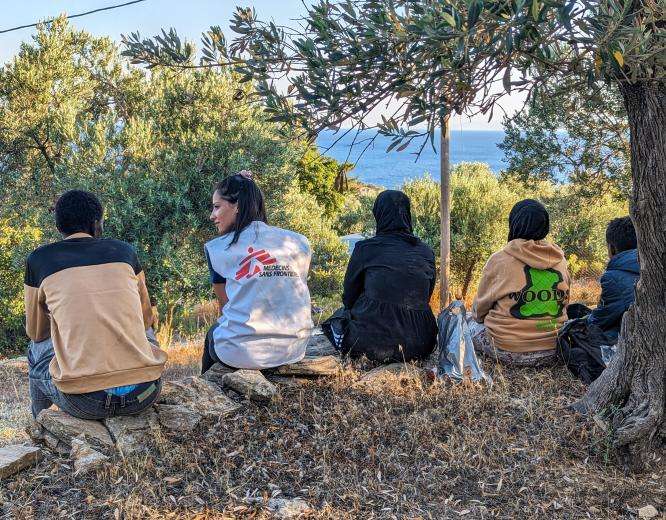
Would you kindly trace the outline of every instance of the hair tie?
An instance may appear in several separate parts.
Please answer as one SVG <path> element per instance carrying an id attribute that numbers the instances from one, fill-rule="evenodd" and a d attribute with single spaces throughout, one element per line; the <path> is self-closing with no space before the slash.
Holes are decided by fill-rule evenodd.
<path id="1" fill-rule="evenodd" d="M 237 173 L 237 174 L 246 179 L 251 180 L 252 180 L 253 176 L 253 172 L 250 170 L 242 170 Z"/>

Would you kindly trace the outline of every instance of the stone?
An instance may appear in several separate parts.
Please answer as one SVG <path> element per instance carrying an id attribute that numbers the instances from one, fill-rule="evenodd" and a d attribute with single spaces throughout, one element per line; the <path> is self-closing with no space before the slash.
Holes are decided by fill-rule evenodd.
<path id="1" fill-rule="evenodd" d="M 70 448 L 65 442 L 61 441 L 56 437 L 44 429 L 43 436 L 43 441 L 46 446 L 54 452 L 61 455 L 66 455 L 70 453 Z"/>
<path id="2" fill-rule="evenodd" d="M 76 418 L 63 411 L 48 409 L 41 411 L 37 418 L 37 423 L 47 431 L 51 436 L 56 438 L 61 443 L 71 448 L 72 439 L 81 436 L 93 447 L 105 453 L 114 451 L 114 441 L 102 422 Z"/>
<path id="3" fill-rule="evenodd" d="M 315 357 L 307 356 L 302 360 L 296 363 L 280 366 L 275 369 L 275 374 L 282 376 L 291 376 L 312 377 L 331 376 L 337 374 L 341 369 L 341 365 L 340 361 L 337 357 L 330 355 L 325 356 L 319 356 Z"/>
<path id="4" fill-rule="evenodd" d="M 25 431 L 32 440 L 36 442 L 40 442 L 44 441 L 44 436 L 46 431 L 35 419 L 31 419 L 28 425 L 25 429 Z"/>
<path id="5" fill-rule="evenodd" d="M 371 370 L 362 376 L 355 386 L 369 384 L 373 383 L 388 376 L 396 376 L 400 377 L 402 376 L 413 377 L 419 374 L 421 370 L 411 365 L 403 363 L 391 363 L 393 364 L 384 365 Z"/>
<path id="6" fill-rule="evenodd" d="M 77 476 L 84 475 L 103 466 L 109 459 L 109 457 L 95 450 L 82 438 L 78 437 L 73 439 L 70 454 L 71 460 L 72 458 L 76 477 Z"/>
<path id="7" fill-rule="evenodd" d="M 308 503 L 299 498 L 290 499 L 284 498 L 271 498 L 268 502 L 268 509 L 274 514 L 275 518 L 287 520 L 298 518 L 310 512 L 312 509 Z"/>
<path id="8" fill-rule="evenodd" d="M 35 446 L 21 445 L 11 445 L 0 448 L 0 480 L 13 475 L 37 463 L 40 459 L 42 455 L 41 449 Z"/>
<path id="9" fill-rule="evenodd" d="M 148 450 L 149 440 L 153 437 L 156 430 L 159 430 L 159 420 L 156 412 L 152 407 L 137 415 L 119 416 L 105 419 L 104 423 L 115 441 L 116 446 L 121 455 L 125 457 Z"/>
<path id="10" fill-rule="evenodd" d="M 320 329 L 315 329 L 306 346 L 306 356 L 315 357 L 319 357 L 332 355 L 334 356 L 339 354 L 328 339 Z"/>
<path id="11" fill-rule="evenodd" d="M 529 400 L 526 398 L 509 398 L 508 403 L 513 407 L 521 409 L 525 411 L 529 410 Z"/>
<path id="12" fill-rule="evenodd" d="M 215 363 L 213 366 L 202 375 L 200 377 L 207 381 L 211 382 L 220 386 L 224 386 L 222 380 L 223 376 L 227 374 L 235 371 L 236 369 L 223 365 L 219 363 Z"/>
<path id="13" fill-rule="evenodd" d="M 311 382 L 311 379 L 295 377 L 293 376 L 282 376 L 268 373 L 265 377 L 272 383 L 279 387 L 284 386 L 292 388 L 299 388 L 304 386 Z"/>
<path id="14" fill-rule="evenodd" d="M 202 418 L 201 414 L 185 406 L 181 405 L 157 404 L 155 406 L 158 416 L 159 423 L 166 429 L 172 431 L 187 432 L 191 431 L 198 425 Z"/>
<path id="15" fill-rule="evenodd" d="M 164 383 L 161 395 L 156 404 L 182 405 L 198 413 L 206 418 L 218 418 L 227 416 L 239 410 L 241 406 L 226 395 L 219 386 L 196 376 L 192 376 L 183 380 Z"/>
<path id="16" fill-rule="evenodd" d="M 225 374 L 222 379 L 224 386 L 229 388 L 253 401 L 264 403 L 270 402 L 277 392 L 275 385 L 268 381 L 260 371 L 254 370 L 241 369 L 230 373 Z"/>
<path id="17" fill-rule="evenodd" d="M 639 518 L 644 519 L 651 519 L 655 517 L 659 514 L 657 510 L 654 506 L 650 505 L 648 505 L 638 509 L 638 514 Z"/>
<path id="18" fill-rule="evenodd" d="M 65 455 L 69 454 L 70 448 L 65 443 L 60 441 L 58 438 L 51 434 L 44 428 L 34 420 L 32 420 L 29 426 L 25 430 L 28 435 L 32 440 L 34 442 L 38 444 L 42 444 L 58 454 Z"/>

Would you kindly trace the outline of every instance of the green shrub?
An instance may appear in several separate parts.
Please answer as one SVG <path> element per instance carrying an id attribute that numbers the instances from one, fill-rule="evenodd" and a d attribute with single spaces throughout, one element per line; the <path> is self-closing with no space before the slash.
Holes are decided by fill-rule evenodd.
<path id="1" fill-rule="evenodd" d="M 227 174 L 243 169 L 252 169 L 266 199 L 268 214 L 273 217 L 290 204 L 283 194 L 290 192 L 299 207 L 280 221 L 284 227 L 299 230 L 311 239 L 313 250 L 313 292 L 338 291 L 344 271 L 343 247 L 331 229 L 329 215 L 334 215 L 343 199 L 333 188 L 340 165 L 332 159 L 321 157 L 315 149 L 308 150 L 308 167 L 303 167 L 304 144 L 267 121 L 259 106 L 240 100 L 252 95 L 251 85 L 240 83 L 237 76 L 227 71 L 153 69 L 149 72 L 126 65 L 112 41 L 74 30 L 63 18 L 39 29 L 34 41 L 23 45 L 15 59 L 0 69 L 0 197 L 0 219 L 16 214 L 42 232 L 38 241 L 43 243 L 59 239 L 51 212 L 45 211 L 63 191 L 73 188 L 87 189 L 99 195 L 105 208 L 105 234 L 133 244 L 146 272 L 149 289 L 163 315 L 176 304 L 180 309 L 211 297 L 202 244 L 216 235 L 208 219 L 213 185 Z M 15 280 L 28 250 L 12 247 L 11 269 L 3 247 L 0 277 Z M 2 315 L 1 334 L 8 338 L 22 335 L 17 304 L 11 304 L 12 321 Z M 14 288 L 6 290 L 2 291 L 17 302 Z"/>
<path id="2" fill-rule="evenodd" d="M 608 222 L 614 218 L 628 215 L 628 203 L 619 201 L 613 196 L 609 194 L 597 196 L 593 202 L 582 198 L 568 185 L 558 187 L 542 199 L 548 209 L 551 217 L 551 234 L 553 241 L 563 249 L 568 259 L 570 273 L 574 278 L 589 277 L 598 277 L 603 271 L 608 260 L 605 233 Z"/>
<path id="3" fill-rule="evenodd" d="M 341 166 L 335 159 L 321 155 L 315 147 L 309 147 L 298 164 L 297 175 L 299 188 L 302 192 L 311 194 L 320 206 L 324 208 L 327 217 L 331 217 L 340 212 L 344 199 L 343 195 L 335 190 L 335 184 L 338 177 Z"/>
<path id="4" fill-rule="evenodd" d="M 372 213 L 372 209 L 377 193 L 381 190 L 365 190 L 353 189 L 346 192 L 343 205 L 333 224 L 334 228 L 340 236 L 361 233 L 359 234 L 369 235 L 373 234 L 375 230 L 375 222 Z"/>
<path id="5" fill-rule="evenodd" d="M 27 342 L 24 332 L 24 304 L 23 285 L 25 258 L 40 242 L 42 234 L 40 230 L 23 219 L 6 217 L 0 219 L 0 354 L 6 354 L 19 352 L 25 349 Z"/>
<path id="6" fill-rule="evenodd" d="M 213 183 L 238 169 L 252 169 L 266 197 L 270 222 L 308 236 L 314 252 L 309 283 L 313 295 L 320 299 L 339 295 L 348 257 L 346 247 L 336 235 L 375 232 L 371 209 L 379 189 L 350 182 L 350 189 L 340 196 L 342 173 L 347 169 L 267 122 L 260 107 L 238 100 L 252 95 L 252 87 L 228 71 L 141 69 L 126 66 L 112 41 L 73 30 L 63 18 L 39 29 L 32 42 L 24 44 L 16 58 L 0 69 L 0 196 L 4 202 L 0 207 L 0 350 L 15 346 L 23 337 L 21 284 L 24 258 L 37 244 L 59 239 L 48 209 L 59 194 L 74 187 L 97 192 L 105 206 L 106 234 L 133 243 L 146 271 L 149 288 L 163 311 L 176 305 L 181 309 L 211 297 L 202 245 L 216 233 L 208 220 Z M 452 177 L 452 279 L 463 293 L 470 291 L 486 258 L 505 243 L 508 210 L 515 201 L 528 195 L 543 198 L 551 212 L 554 240 L 565 249 L 575 274 L 597 275 L 605 263 L 604 229 L 610 218 L 626 213 L 626 206 L 603 198 L 592 203 L 567 189 L 546 182 L 531 190 L 510 182 L 499 182 L 484 164 L 464 163 L 455 168 Z M 415 232 L 439 254 L 439 186 L 433 179 L 426 178 L 406 182 L 403 189 L 411 197 Z"/>
<path id="7" fill-rule="evenodd" d="M 311 264 L 308 284 L 313 297 L 321 298 L 340 294 L 349 256 L 346 245 L 339 239 L 324 211 L 312 198 L 292 188 L 283 196 L 281 209 L 270 216 L 270 223 L 295 231 L 304 235 L 309 239 L 313 254 Z"/>
<path id="8" fill-rule="evenodd" d="M 562 247 L 569 262 L 570 274 L 574 277 L 598 277 L 603 271 L 607 262 L 607 253 L 604 230 L 611 219 L 628 214 L 627 202 L 619 202 L 610 194 L 601 196 L 592 201 L 581 197 L 579 192 L 569 185 L 558 185 L 545 181 L 537 183 L 536 187 L 531 189 L 505 178 L 498 180 L 484 163 L 461 163 L 453 169 L 451 180 L 451 273 L 454 286 L 464 298 L 475 286 L 482 267 L 489 256 L 505 244 L 508 231 L 508 215 L 514 203 L 524 198 L 534 198 L 542 201 L 549 211 L 551 224 L 550 240 Z M 439 183 L 426 177 L 405 183 L 403 190 L 410 196 L 415 232 L 439 254 L 440 228 Z"/>
<path id="9" fill-rule="evenodd" d="M 451 275 L 455 290 L 464 298 L 475 285 L 482 267 L 490 255 L 505 244 L 508 231 L 508 215 L 512 206 L 520 199 L 520 195 L 512 190 L 510 186 L 501 183 L 485 163 L 461 163 L 453 169 L 451 177 Z M 440 185 L 429 177 L 406 182 L 402 189 L 410 197 L 415 231 L 435 252 L 439 257 L 440 237 Z"/>
<path id="10" fill-rule="evenodd" d="M 428 244 L 435 252 L 438 256 L 440 245 L 440 185 L 428 175 L 421 178 L 406 181 L 401 188 L 407 195 L 410 199 L 412 218 L 412 222 L 415 234 Z"/>

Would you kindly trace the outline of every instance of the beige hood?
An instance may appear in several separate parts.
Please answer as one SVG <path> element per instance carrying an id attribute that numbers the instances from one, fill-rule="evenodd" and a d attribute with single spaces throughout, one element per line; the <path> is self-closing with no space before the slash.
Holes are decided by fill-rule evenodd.
<path id="1" fill-rule="evenodd" d="M 556 245 L 544 240 L 534 241 L 535 240 L 516 239 L 507 243 L 504 249 L 505 252 L 530 267 L 538 269 L 546 269 L 553 268 L 564 260 L 564 252 Z"/>

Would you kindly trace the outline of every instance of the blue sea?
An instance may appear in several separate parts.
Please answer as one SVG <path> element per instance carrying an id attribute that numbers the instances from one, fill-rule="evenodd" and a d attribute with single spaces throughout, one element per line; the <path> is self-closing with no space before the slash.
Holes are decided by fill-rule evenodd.
<path id="1" fill-rule="evenodd" d="M 377 135 L 375 131 L 366 130 L 356 138 L 356 144 L 352 147 L 355 132 L 351 132 L 334 145 L 333 144 L 345 132 L 342 130 L 336 134 L 332 131 L 325 131 L 319 134 L 317 143 L 321 151 L 341 162 L 356 162 L 356 168 L 348 175 L 364 182 L 390 188 L 399 188 L 405 180 L 421 177 L 426 173 L 435 178 L 439 178 L 440 164 L 439 146 L 440 136 L 438 132 L 435 137 L 436 152 L 427 144 L 420 156 L 417 160 L 415 154 L 422 141 L 412 143 L 408 148 L 400 152 L 395 151 L 385 152 L 391 142 L 391 138 Z M 504 138 L 504 131 L 459 131 L 451 130 L 450 159 L 452 165 L 462 162 L 483 162 L 488 164 L 493 172 L 498 173 L 505 168 L 504 154 L 497 146 Z M 374 143 L 361 155 L 369 138 L 376 136 Z"/>

